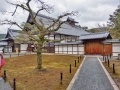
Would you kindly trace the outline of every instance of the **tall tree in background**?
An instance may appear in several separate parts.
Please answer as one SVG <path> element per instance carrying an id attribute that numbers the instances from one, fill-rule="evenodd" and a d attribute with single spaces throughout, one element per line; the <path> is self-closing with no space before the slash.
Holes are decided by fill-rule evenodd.
<path id="1" fill-rule="evenodd" d="M 113 13 L 113 15 L 108 15 L 110 16 L 109 18 L 108 27 L 109 25 L 109 30 L 113 38 L 120 38 L 120 20 L 119 22 L 120 18 L 120 6 L 118 6 L 118 7 Z"/>
<path id="2" fill-rule="evenodd" d="M 37 42 L 38 47 L 37 48 L 37 69 L 40 69 L 38 70 L 42 69 L 42 48 L 45 42 L 48 42 L 52 40 L 45 38 L 45 34 L 46 35 L 53 33 L 53 32 L 59 30 L 57 29 L 61 28 L 62 24 L 63 24 L 66 22 L 61 20 L 62 18 L 67 16 L 70 15 L 76 15 L 77 13 L 78 12 L 73 12 L 73 11 L 69 13 L 69 12 L 64 13 L 56 18 L 55 20 L 51 21 L 49 25 L 46 26 L 42 19 L 40 17 L 39 22 L 36 20 L 37 15 L 42 11 L 44 11 L 50 13 L 50 12 L 52 9 L 53 8 L 44 2 L 40 0 L 26 0 L 26 2 L 23 2 L 23 3 L 19 1 L 18 3 L 12 3 L 7 1 L 7 3 L 8 3 L 16 7 L 14 13 L 13 11 L 12 15 L 16 15 L 15 14 L 18 8 L 22 8 L 24 11 L 28 11 L 31 17 L 34 24 L 32 25 L 28 23 L 23 23 L 22 26 L 18 24 L 18 23 L 14 21 L 8 20 L 1 21 L 1 25 L 8 24 L 12 25 L 16 25 L 20 28 L 21 28 L 24 34 L 23 36 L 20 35 L 20 37 L 24 37 L 23 39 L 24 39 L 23 41 L 25 42 L 29 40 L 29 41 L 31 40 L 35 42 Z M 35 4 L 36 2 L 38 6 L 36 6 L 37 10 L 38 11 L 34 12 L 33 9 L 35 6 L 34 7 L 30 5 L 31 1 L 35 1 Z M 29 39 L 25 41 L 25 38 Z M 36 35 L 34 34 L 37 33 Z M 21 41 L 20 39 L 19 41 Z"/>

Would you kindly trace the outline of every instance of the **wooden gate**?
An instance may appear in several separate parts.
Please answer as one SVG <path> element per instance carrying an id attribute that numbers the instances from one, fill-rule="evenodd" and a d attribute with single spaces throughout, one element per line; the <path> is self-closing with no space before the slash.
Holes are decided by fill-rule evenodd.
<path id="1" fill-rule="evenodd" d="M 103 48 L 101 42 L 86 42 L 85 45 L 85 54 L 102 54 L 102 50 Z"/>

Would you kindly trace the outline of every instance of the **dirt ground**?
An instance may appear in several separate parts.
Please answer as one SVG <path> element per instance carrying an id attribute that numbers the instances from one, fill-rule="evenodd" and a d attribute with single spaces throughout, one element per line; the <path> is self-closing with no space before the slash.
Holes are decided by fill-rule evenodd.
<path id="1" fill-rule="evenodd" d="M 120 60 L 110 60 L 110 66 L 108 68 L 108 62 L 105 63 L 104 61 L 103 64 L 111 76 L 112 77 L 119 88 L 120 90 Z M 113 73 L 113 63 L 115 66 L 115 73 Z"/>
<path id="2" fill-rule="evenodd" d="M 3 66 L 3 70 L 6 70 L 7 77 L 7 81 L 10 82 L 11 85 L 13 85 L 13 81 L 14 77 L 16 80 L 16 84 L 17 90 L 66 90 L 66 89 L 75 73 L 80 64 L 82 60 L 78 63 L 78 56 L 62 55 L 42 55 L 43 61 L 43 67 L 47 70 L 43 71 L 39 71 L 39 73 L 36 69 L 37 63 L 37 56 L 35 55 L 25 55 L 27 56 L 22 56 L 9 58 L 5 58 L 6 63 L 4 67 Z M 63 73 L 63 77 L 62 86 L 60 83 L 60 73 Z M 72 66 L 72 73 L 70 73 L 69 66 L 70 68 L 70 63 Z M 75 60 L 77 60 L 77 67 L 75 67 Z"/>

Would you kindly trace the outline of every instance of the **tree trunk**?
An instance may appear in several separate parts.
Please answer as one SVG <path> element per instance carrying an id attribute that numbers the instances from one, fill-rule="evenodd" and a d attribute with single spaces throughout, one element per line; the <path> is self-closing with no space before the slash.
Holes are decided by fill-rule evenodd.
<path id="1" fill-rule="evenodd" d="M 38 69 L 42 69 L 42 46 L 43 46 L 42 42 L 40 42 L 38 43 L 37 54 L 37 65 L 38 63 L 37 68 Z"/>

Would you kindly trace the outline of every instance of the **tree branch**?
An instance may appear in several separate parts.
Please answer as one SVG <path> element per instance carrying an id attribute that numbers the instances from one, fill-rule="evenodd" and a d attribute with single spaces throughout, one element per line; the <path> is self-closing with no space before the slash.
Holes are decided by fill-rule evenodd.
<path id="1" fill-rule="evenodd" d="M 10 3 L 10 2 L 6 0 L 7 3 L 17 7 L 19 7 L 23 9 L 24 9 L 29 12 L 28 8 L 24 5 L 22 4 L 18 4 Z M 12 12 L 15 14 L 16 11 Z M 15 8 L 15 10 L 16 10 L 16 9 Z"/>

